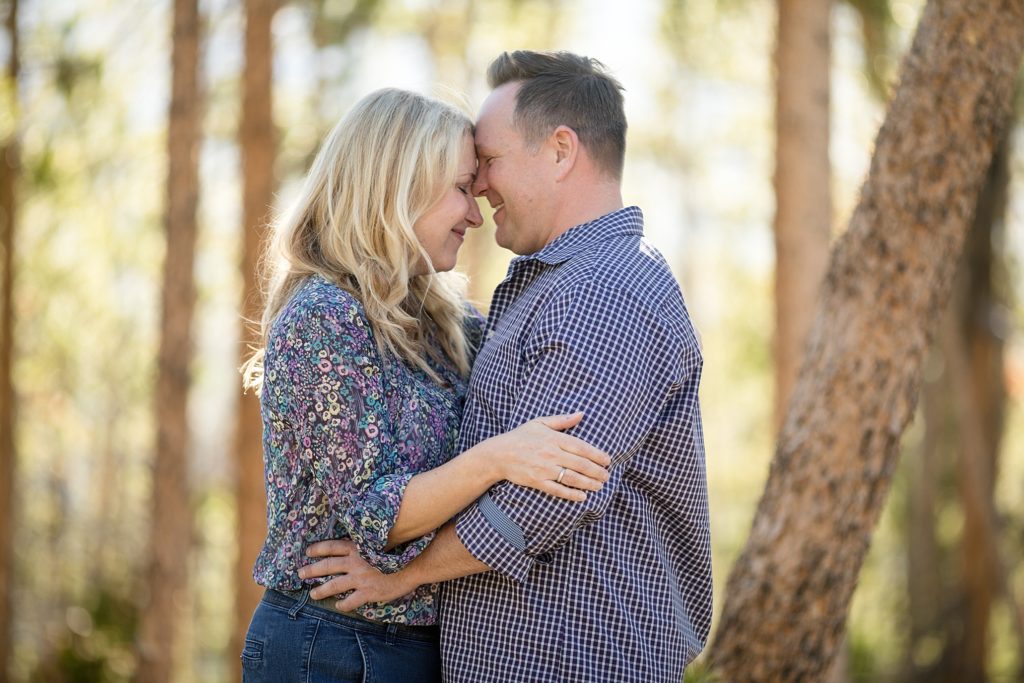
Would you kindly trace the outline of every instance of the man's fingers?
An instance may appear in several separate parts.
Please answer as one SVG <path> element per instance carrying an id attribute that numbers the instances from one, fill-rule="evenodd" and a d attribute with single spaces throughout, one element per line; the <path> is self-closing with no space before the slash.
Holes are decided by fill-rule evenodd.
<path id="1" fill-rule="evenodd" d="M 352 589 L 353 580 L 346 575 L 341 575 L 330 580 L 321 585 L 310 590 L 310 596 L 312 599 L 319 600 L 342 594 Z"/>
<path id="2" fill-rule="evenodd" d="M 348 540 L 336 540 L 319 541 L 307 547 L 306 554 L 309 557 L 318 557 L 341 556 L 347 555 L 355 550 L 355 544 Z"/>
<path id="3" fill-rule="evenodd" d="M 346 556 L 337 557 L 333 556 L 299 568 L 299 575 L 301 579 L 306 579 L 332 576 L 346 571 L 348 566 Z"/>
<path id="4" fill-rule="evenodd" d="M 340 611 L 347 612 L 351 612 L 370 601 L 363 597 L 363 592 L 356 590 L 342 600 L 335 603 L 335 607 Z"/>

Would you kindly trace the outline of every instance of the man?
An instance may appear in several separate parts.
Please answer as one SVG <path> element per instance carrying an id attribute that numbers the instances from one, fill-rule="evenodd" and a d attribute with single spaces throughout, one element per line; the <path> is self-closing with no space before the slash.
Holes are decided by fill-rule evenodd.
<path id="1" fill-rule="evenodd" d="M 476 132 L 478 168 L 474 191 L 494 208 L 498 243 L 520 255 L 494 294 L 485 339 L 473 370 L 463 423 L 462 450 L 542 414 L 585 412 L 574 434 L 612 455 L 609 483 L 581 503 L 565 501 L 503 481 L 441 529 L 427 549 L 401 572 L 385 576 L 360 564 L 354 553 L 312 566 L 306 576 L 346 573 L 311 593 L 314 599 L 353 590 L 338 606 L 343 610 L 405 594 L 418 584 L 445 581 L 440 617 L 445 680 L 454 681 L 632 681 L 677 683 L 706 640 L 711 616 L 710 546 L 703 442 L 697 393 L 702 364 L 701 352 L 678 287 L 661 255 L 643 239 L 641 210 L 623 206 L 620 189 L 627 129 L 620 86 L 596 61 L 571 54 L 518 51 L 501 55 L 488 70 L 492 91 L 481 109 Z M 341 541 L 313 546 L 314 556 L 351 553 Z"/>

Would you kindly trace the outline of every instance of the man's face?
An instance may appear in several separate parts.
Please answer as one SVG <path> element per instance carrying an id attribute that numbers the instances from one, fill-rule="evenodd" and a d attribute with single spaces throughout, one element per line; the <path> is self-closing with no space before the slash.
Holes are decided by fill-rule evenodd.
<path id="1" fill-rule="evenodd" d="M 502 85 L 493 91 L 484 102 L 477 121 L 475 141 L 478 160 L 477 177 L 472 189 L 476 196 L 484 196 L 495 211 L 494 217 L 497 244 L 518 254 L 535 253 L 545 246 L 550 229 L 551 189 L 547 182 L 551 170 L 545 162 L 545 148 L 543 143 L 538 150 L 530 150 L 513 121 L 516 95 L 519 89 L 519 83 L 513 82 Z"/>

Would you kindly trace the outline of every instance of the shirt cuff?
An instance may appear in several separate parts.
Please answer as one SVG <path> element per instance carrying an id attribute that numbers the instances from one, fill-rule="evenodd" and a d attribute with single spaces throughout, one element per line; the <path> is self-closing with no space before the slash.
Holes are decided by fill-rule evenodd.
<path id="1" fill-rule="evenodd" d="M 425 549 L 434 536 L 434 531 L 422 537 L 409 540 L 389 550 L 385 550 L 390 532 L 396 520 L 408 481 L 412 478 L 412 474 L 400 474 L 383 476 L 375 482 L 370 490 L 353 502 L 344 514 L 344 526 L 351 540 L 356 543 L 360 554 L 368 563 L 384 573 L 393 573 L 402 569 Z"/>
<path id="2" fill-rule="evenodd" d="M 520 583 L 525 581 L 535 561 L 525 553 L 525 539 L 521 528 L 513 521 L 494 502 L 486 492 L 475 504 L 461 513 L 456 521 L 456 534 L 471 555 L 494 570 Z"/>

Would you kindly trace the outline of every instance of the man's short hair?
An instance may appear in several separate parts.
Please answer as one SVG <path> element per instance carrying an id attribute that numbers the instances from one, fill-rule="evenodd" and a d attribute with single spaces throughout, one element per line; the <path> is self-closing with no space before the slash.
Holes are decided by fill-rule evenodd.
<path id="1" fill-rule="evenodd" d="M 492 62 L 488 70 L 488 82 L 492 89 L 510 82 L 522 82 L 517 95 L 513 119 L 528 144 L 537 145 L 557 127 L 562 124 L 573 129 L 599 168 L 617 179 L 621 178 L 624 162 L 627 123 L 625 117 L 621 84 L 607 72 L 606 67 L 597 60 L 567 52 L 539 52 L 520 50 L 503 53 Z"/>

